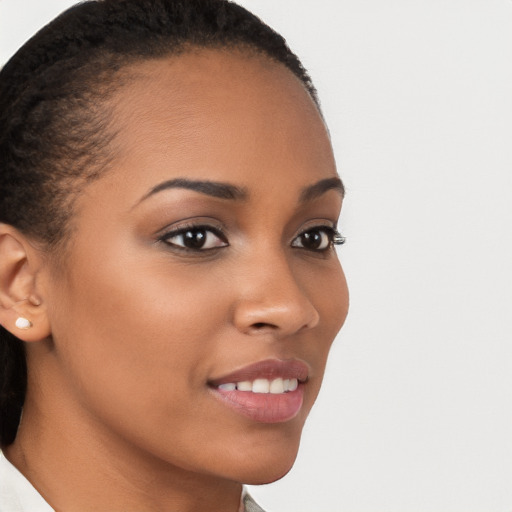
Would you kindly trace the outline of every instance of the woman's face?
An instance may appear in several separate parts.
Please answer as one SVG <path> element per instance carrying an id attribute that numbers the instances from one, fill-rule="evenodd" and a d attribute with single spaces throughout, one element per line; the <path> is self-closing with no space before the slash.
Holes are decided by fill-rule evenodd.
<path id="1" fill-rule="evenodd" d="M 186 470 L 251 483 L 269 482 L 283 476 L 294 462 L 304 422 L 318 394 L 330 345 L 345 319 L 349 303 L 346 282 L 331 241 L 341 207 L 342 193 L 326 128 L 302 84 L 282 66 L 261 57 L 217 51 L 202 51 L 139 64 L 130 69 L 134 78 L 113 98 L 114 159 L 111 170 L 85 188 L 78 201 L 64 268 L 51 268 L 44 283 L 53 337 L 51 384 L 70 416 L 108 446 L 129 446 L 148 457 Z"/>

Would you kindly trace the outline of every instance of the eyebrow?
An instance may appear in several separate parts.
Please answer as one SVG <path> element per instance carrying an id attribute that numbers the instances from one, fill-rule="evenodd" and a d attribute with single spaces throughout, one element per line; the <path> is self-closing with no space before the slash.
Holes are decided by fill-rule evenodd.
<path id="1" fill-rule="evenodd" d="M 176 188 L 188 189 L 194 191 L 217 198 L 231 200 L 246 200 L 248 196 L 247 190 L 231 184 L 206 180 L 194 180 L 183 178 L 177 178 L 160 183 L 152 188 L 146 195 L 142 197 L 139 203 L 153 195 L 164 190 Z"/>
<path id="2" fill-rule="evenodd" d="M 324 179 L 312 185 L 305 187 L 301 192 L 299 201 L 302 203 L 311 201 L 321 196 L 325 193 L 330 190 L 338 190 L 343 198 L 345 195 L 345 189 L 344 185 L 342 181 L 339 177 L 333 177 L 331 178 Z"/>
<path id="3" fill-rule="evenodd" d="M 137 204 L 145 200 L 151 196 L 165 190 L 178 188 L 190 190 L 221 199 L 242 201 L 248 199 L 248 193 L 246 189 L 232 184 L 206 180 L 193 180 L 185 178 L 178 178 L 165 181 L 155 186 L 145 195 L 140 200 Z M 338 190 L 344 198 L 345 190 L 342 180 L 337 177 L 322 180 L 312 185 L 305 187 L 301 192 L 299 202 L 309 202 L 321 196 L 329 190 Z"/>

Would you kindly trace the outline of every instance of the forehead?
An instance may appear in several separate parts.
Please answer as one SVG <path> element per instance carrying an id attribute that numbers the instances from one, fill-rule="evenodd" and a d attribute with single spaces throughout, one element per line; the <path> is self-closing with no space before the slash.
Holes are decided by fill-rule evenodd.
<path id="1" fill-rule="evenodd" d="M 295 177 L 303 187 L 305 180 L 310 182 L 337 175 L 327 130 L 316 106 L 300 80 L 282 65 L 258 54 L 228 50 L 198 50 L 175 57 L 143 62 L 133 66 L 128 71 L 130 78 L 113 98 L 113 125 L 117 135 L 114 144 L 119 161 L 129 161 L 131 166 L 160 175 L 161 179 L 187 175 L 203 179 L 208 178 L 237 183 L 261 179 L 265 176 L 286 175 L 288 180 Z"/>

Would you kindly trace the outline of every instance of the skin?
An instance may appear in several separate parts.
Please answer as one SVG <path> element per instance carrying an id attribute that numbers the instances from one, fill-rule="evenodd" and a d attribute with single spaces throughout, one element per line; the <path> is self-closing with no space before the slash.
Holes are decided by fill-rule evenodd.
<path id="1" fill-rule="evenodd" d="M 23 418 L 16 441 L 6 453 L 56 510 L 76 511 L 237 510 L 242 482 L 256 484 L 274 481 L 288 472 L 295 460 L 303 425 L 319 391 L 330 347 L 349 310 L 346 282 L 334 248 L 321 252 L 295 246 L 299 234 L 308 229 L 335 225 L 343 202 L 340 190 L 330 189 L 311 201 L 299 201 L 305 187 L 338 176 L 326 127 L 305 88 L 287 69 L 262 57 L 217 50 L 203 50 L 172 58 L 138 64 L 129 69 L 134 78 L 113 98 L 115 136 L 113 168 L 84 189 L 76 204 L 73 234 L 59 265 L 12 232 L 27 253 L 31 296 L 38 297 L 14 309 L 29 316 L 35 326 L 25 334 L 15 330 L 10 317 L 2 323 L 27 341 L 29 385 Z M 295 358 L 307 364 L 309 371 L 302 410 L 291 420 L 279 423 L 257 423 L 230 409 L 214 396 L 207 382 L 260 360 Z M 179 250 L 180 236 L 162 241 L 162 235 L 180 227 L 206 223 L 224 230 L 223 240 L 209 237 L 218 247 L 205 252 Z M 244 200 L 225 199 L 182 188 L 167 188 L 147 196 L 160 183 L 178 178 L 215 181 L 232 184 L 244 191 Z"/>

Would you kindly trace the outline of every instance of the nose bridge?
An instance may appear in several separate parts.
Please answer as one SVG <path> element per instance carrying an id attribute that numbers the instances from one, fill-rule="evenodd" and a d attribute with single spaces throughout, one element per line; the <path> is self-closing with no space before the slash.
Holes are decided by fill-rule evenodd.
<path id="1" fill-rule="evenodd" d="M 290 335 L 302 329 L 315 327 L 319 320 L 319 314 L 298 279 L 283 248 L 267 245 L 246 259 L 240 285 L 240 293 L 236 306 L 234 318 L 238 328 L 247 333 L 257 333 L 271 330 L 281 335 Z"/>

